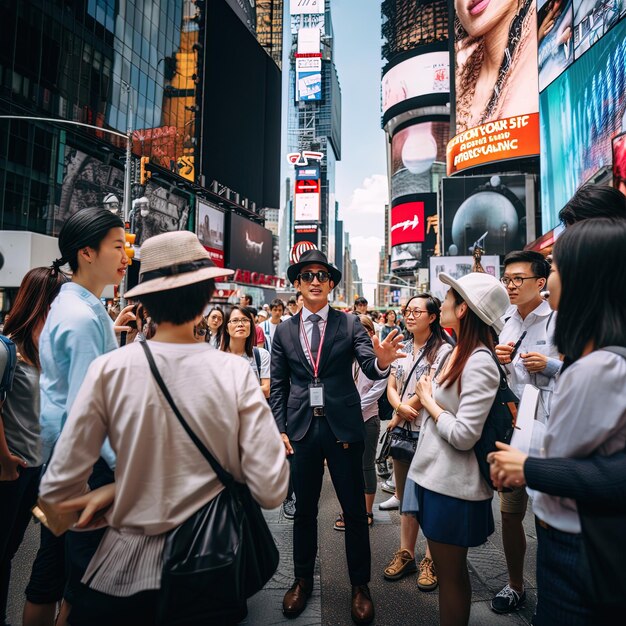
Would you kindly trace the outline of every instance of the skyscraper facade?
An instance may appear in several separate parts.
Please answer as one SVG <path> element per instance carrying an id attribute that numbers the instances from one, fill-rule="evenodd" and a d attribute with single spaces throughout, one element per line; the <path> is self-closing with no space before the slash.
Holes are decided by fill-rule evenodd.
<path id="1" fill-rule="evenodd" d="M 334 58 L 334 37 L 329 0 L 313 3 L 309 13 L 292 2 L 290 19 L 291 47 L 289 58 L 289 84 L 287 122 L 287 145 L 289 153 L 301 155 L 289 177 L 295 182 L 288 190 L 286 209 L 291 212 L 282 216 L 287 224 L 294 224 L 288 232 L 290 239 L 281 241 L 281 253 L 283 260 L 289 257 L 294 244 L 308 242 L 322 250 L 331 262 L 335 262 L 337 221 L 336 217 L 335 176 L 336 163 L 341 159 L 341 90 Z M 307 157 L 306 152 L 318 153 L 318 157 Z M 282 270 L 287 266 L 281 261 Z"/>

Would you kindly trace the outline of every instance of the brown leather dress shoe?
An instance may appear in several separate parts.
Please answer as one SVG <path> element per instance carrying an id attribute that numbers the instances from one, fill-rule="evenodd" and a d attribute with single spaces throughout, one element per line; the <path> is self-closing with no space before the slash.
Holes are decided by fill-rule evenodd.
<path id="1" fill-rule="evenodd" d="M 295 618 L 305 609 L 308 599 L 312 593 L 313 583 L 313 579 L 300 578 L 296 578 L 293 584 L 284 597 L 283 602 L 283 614 L 289 618 Z"/>
<path id="2" fill-rule="evenodd" d="M 367 585 L 352 586 L 352 606 L 351 613 L 353 621 L 357 624 L 368 624 L 372 622 L 375 615 L 374 608 L 369 589 Z"/>

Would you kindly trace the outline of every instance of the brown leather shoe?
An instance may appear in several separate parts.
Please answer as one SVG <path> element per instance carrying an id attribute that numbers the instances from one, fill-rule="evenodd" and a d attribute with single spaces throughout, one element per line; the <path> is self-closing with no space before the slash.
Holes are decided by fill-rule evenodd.
<path id="1" fill-rule="evenodd" d="M 368 585 L 352 586 L 352 606 L 351 613 L 353 621 L 357 624 L 368 624 L 373 621 L 375 614 Z"/>
<path id="2" fill-rule="evenodd" d="M 284 597 L 283 602 L 283 614 L 289 618 L 294 618 L 302 613 L 312 592 L 313 584 L 313 580 L 305 578 L 296 578 L 293 584 Z"/>

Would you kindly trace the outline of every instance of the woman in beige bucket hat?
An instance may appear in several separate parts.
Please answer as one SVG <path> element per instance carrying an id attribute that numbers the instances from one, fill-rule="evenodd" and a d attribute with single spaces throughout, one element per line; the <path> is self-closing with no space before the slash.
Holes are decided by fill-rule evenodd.
<path id="1" fill-rule="evenodd" d="M 133 343 L 95 360 L 88 371 L 41 486 L 41 505 L 48 513 L 65 515 L 66 523 L 80 529 L 92 526 L 96 510 L 103 511 L 107 530 L 88 568 L 80 594 L 73 605 L 70 624 L 79 626 L 155 624 L 161 578 L 161 558 L 166 535 L 223 491 L 223 485 L 175 416 L 154 379 L 141 343 Z M 254 498 L 265 508 L 277 507 L 286 496 L 289 471 L 282 442 L 273 417 L 249 365 L 239 357 L 216 350 L 194 338 L 194 328 L 210 300 L 217 277 L 234 273 L 230 270 L 216 267 L 194 233 L 174 232 L 152 237 L 142 245 L 140 283 L 126 294 L 141 301 L 159 327 L 148 345 L 161 376 L 189 426 L 225 469 L 248 486 Z M 106 436 L 117 454 L 115 483 L 84 495 L 87 477 Z M 230 608 L 224 622 L 237 623 L 248 613 L 245 604 Z M 193 611 L 195 606 L 180 606 L 177 611 Z M 220 598 L 215 598 L 216 611 L 220 609 Z"/>

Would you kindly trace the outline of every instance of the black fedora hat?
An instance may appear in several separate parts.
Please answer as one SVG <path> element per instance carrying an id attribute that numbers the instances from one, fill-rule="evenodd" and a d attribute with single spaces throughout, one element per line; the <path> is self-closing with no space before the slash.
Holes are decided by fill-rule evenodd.
<path id="1" fill-rule="evenodd" d="M 313 264 L 318 264 L 326 267 L 334 284 L 336 285 L 340 282 L 342 275 L 340 271 L 335 267 L 327 262 L 327 258 L 321 251 L 314 249 L 303 252 L 298 263 L 289 266 L 287 270 L 287 275 L 291 283 L 294 283 L 300 273 L 305 266 Z"/>

